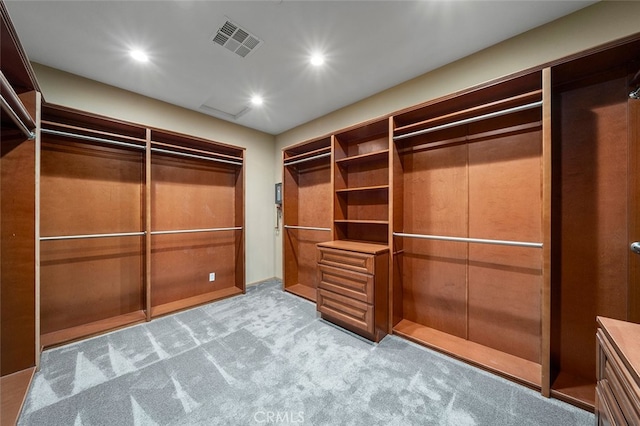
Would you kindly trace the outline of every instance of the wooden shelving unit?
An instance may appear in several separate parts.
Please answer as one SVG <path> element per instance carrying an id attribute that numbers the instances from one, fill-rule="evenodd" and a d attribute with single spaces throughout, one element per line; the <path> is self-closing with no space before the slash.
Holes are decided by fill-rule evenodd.
<path id="1" fill-rule="evenodd" d="M 334 137 L 334 240 L 350 240 L 374 242 L 384 244 L 388 244 L 389 205 L 389 128 L 388 119 L 383 119 L 337 133 Z"/>
<path id="2" fill-rule="evenodd" d="M 43 109 L 43 134 L 41 167 L 40 274 L 43 285 L 41 296 L 41 326 L 42 346 L 47 347 L 83 338 L 143 321 L 182 309 L 243 293 L 245 288 L 244 262 L 243 149 L 47 104 Z M 209 273 L 215 273 L 215 282 L 209 279 Z"/>
<path id="3" fill-rule="evenodd" d="M 553 186 L 555 204 L 552 217 L 553 256 L 551 314 L 551 392 L 553 396 L 592 410 L 596 399 L 596 316 L 603 316 L 619 320 L 640 322 L 640 294 L 638 290 L 640 257 L 628 250 L 630 242 L 637 241 L 640 234 L 640 218 L 638 212 L 638 197 L 640 186 L 639 163 L 640 139 L 638 123 L 640 100 L 630 98 L 629 94 L 640 86 L 637 73 L 640 68 L 640 38 L 636 38 L 607 48 L 583 54 L 551 68 L 552 93 L 554 105 L 552 120 L 555 167 Z"/>
<path id="4" fill-rule="evenodd" d="M 331 137 L 327 136 L 301 144 L 288 147 L 283 150 L 283 259 L 284 290 L 314 302 L 317 296 L 316 244 L 331 239 L 332 224 L 331 207 L 332 200 L 331 159 Z"/>
<path id="5" fill-rule="evenodd" d="M 154 317 L 245 292 L 244 258 L 244 194 L 243 149 L 152 128 L 150 132 L 150 183 L 148 187 L 150 220 L 148 232 L 150 252 L 150 263 L 148 279 L 150 283 L 150 316 Z M 212 282 L 209 277 L 212 272 L 216 279 Z"/>
<path id="6" fill-rule="evenodd" d="M 544 269 L 542 248 L 544 239 L 543 214 L 543 170 L 550 166 L 543 158 L 543 133 L 542 72 L 535 72 L 502 83 L 437 101 L 394 116 L 393 177 L 394 205 L 393 220 L 393 332 L 536 389 L 542 389 L 543 353 L 543 301 L 548 294 L 544 278 L 551 272 Z M 511 246 L 511 242 L 537 243 L 540 247 Z M 480 239 L 492 244 L 479 244 L 472 239 Z"/>
<path id="7" fill-rule="evenodd" d="M 145 320 L 145 289 L 143 256 L 145 244 L 144 229 L 144 207 L 146 130 L 142 127 L 99 117 L 45 104 L 43 111 L 41 160 L 40 217 L 41 337 L 44 348 Z"/>
<path id="8" fill-rule="evenodd" d="M 389 249 L 388 244 L 390 203 L 389 198 L 389 120 L 385 118 L 360 125 L 337 133 L 333 137 L 333 240 L 318 244 L 318 310 L 323 318 L 374 341 L 380 341 L 389 331 L 388 285 L 389 281 Z"/>

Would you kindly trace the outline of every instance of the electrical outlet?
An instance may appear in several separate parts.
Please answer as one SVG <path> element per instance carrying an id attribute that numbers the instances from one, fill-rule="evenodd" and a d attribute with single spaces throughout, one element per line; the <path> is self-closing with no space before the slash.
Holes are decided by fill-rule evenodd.
<path id="1" fill-rule="evenodd" d="M 213 272 L 209 274 L 209 281 L 211 282 L 215 281 L 215 272 Z"/>

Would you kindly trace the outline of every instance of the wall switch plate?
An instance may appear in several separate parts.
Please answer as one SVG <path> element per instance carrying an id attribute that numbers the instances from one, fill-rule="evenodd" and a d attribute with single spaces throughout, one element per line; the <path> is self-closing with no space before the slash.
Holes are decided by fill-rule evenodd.
<path id="1" fill-rule="evenodd" d="M 211 282 L 215 281 L 215 272 L 213 272 L 209 274 L 209 281 Z"/>

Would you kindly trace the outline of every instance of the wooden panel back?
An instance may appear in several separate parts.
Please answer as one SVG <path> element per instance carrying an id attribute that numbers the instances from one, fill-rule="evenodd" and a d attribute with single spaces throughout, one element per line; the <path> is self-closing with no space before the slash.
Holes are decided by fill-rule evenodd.
<path id="1" fill-rule="evenodd" d="M 388 189 L 382 190 L 371 190 L 359 192 L 336 193 L 336 210 L 335 219 L 362 220 L 378 220 L 385 221 L 389 220 L 388 203 Z"/>
<path id="2" fill-rule="evenodd" d="M 235 266 L 238 261 L 236 250 L 236 237 L 241 231 L 226 231 L 221 232 L 182 234 L 156 235 L 152 236 L 151 265 L 151 306 L 156 306 L 222 289 L 236 286 L 235 275 Z M 209 276 L 210 272 L 215 272 L 215 281 L 209 282 Z"/>
<path id="3" fill-rule="evenodd" d="M 389 180 L 388 167 L 388 157 L 381 157 L 377 159 L 345 166 L 344 165 L 336 166 L 336 189 L 347 188 L 353 188 L 382 185 L 388 185 Z M 344 186 L 340 185 L 339 182 L 344 182 Z"/>
<path id="4" fill-rule="evenodd" d="M 143 156 L 141 152 L 123 150 L 65 141 L 57 137 L 45 136 L 42 143 L 41 186 L 41 236 L 48 236 L 142 231 L 142 194 Z"/>
<path id="5" fill-rule="evenodd" d="M 143 309 L 143 266 L 142 262 L 143 250 L 143 237 L 121 237 L 119 238 L 108 238 L 41 242 L 41 333 L 44 334 L 109 318 Z"/>
<path id="6" fill-rule="evenodd" d="M 41 236 L 51 236 L 142 231 L 142 180 L 143 166 L 142 153 L 64 141 L 59 138 L 45 137 L 42 146 L 41 175 Z M 142 285 L 143 237 L 119 237 L 115 238 L 51 241 L 42 241 L 41 246 L 41 330 L 43 334 L 142 309 L 143 304 Z"/>
<path id="7" fill-rule="evenodd" d="M 541 249 L 477 244 L 469 244 L 469 340 L 473 341 L 540 364 L 542 257 Z M 538 242 L 542 242 L 541 187 L 541 160 L 542 146 L 541 131 L 536 130 L 469 144 L 469 237 L 476 238 Z"/>
<path id="8" fill-rule="evenodd" d="M 236 216 L 236 168 L 221 166 L 216 163 L 194 161 L 164 156 L 152 157 L 151 210 L 153 231 L 214 228 L 240 225 Z M 241 230 L 213 232 L 161 235 L 152 235 L 151 262 L 151 299 L 154 306 L 206 293 L 223 288 L 236 286 L 236 266 L 242 254 L 237 251 L 237 237 L 242 234 Z M 209 282 L 209 275 L 212 271 L 216 273 L 215 281 Z"/>
<path id="9" fill-rule="evenodd" d="M 419 240 L 406 237 L 403 242 L 403 306 L 404 318 L 466 339 L 466 317 L 467 247 L 465 243 Z M 409 233 L 467 237 L 467 200 L 468 194 L 467 179 L 467 145 L 454 145 L 434 150 L 423 150 L 403 157 L 404 179 L 403 183 L 404 215 L 404 232 Z"/>
<path id="10" fill-rule="evenodd" d="M 559 116 L 553 118 L 559 127 L 555 141 L 561 144 L 561 173 L 560 178 L 561 206 L 561 222 L 554 232 L 561 242 L 559 257 L 561 270 L 559 276 L 554 277 L 554 285 L 560 288 L 556 298 L 554 311 L 560 316 L 554 319 L 554 327 L 559 336 L 553 351 L 560 370 L 582 377 L 593 378 L 595 373 L 595 316 L 599 315 L 626 320 L 627 310 L 627 266 L 629 260 L 627 218 L 627 162 L 628 145 L 627 122 L 628 118 L 627 101 L 628 93 L 625 75 L 621 77 L 574 87 L 559 94 Z"/>

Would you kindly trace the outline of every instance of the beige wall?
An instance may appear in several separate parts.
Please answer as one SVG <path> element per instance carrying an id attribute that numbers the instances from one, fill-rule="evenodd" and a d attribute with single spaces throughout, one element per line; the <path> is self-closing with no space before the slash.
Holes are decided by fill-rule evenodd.
<path id="1" fill-rule="evenodd" d="M 457 91 L 559 59 L 566 56 L 639 32 L 640 1 L 604 1 L 537 28 L 416 78 L 281 134 L 276 137 L 276 149 L 274 155 L 275 167 L 275 182 L 282 180 L 281 148 L 316 137 L 332 133 L 340 129 L 416 105 Z M 276 276 L 282 277 L 282 236 L 276 235 Z"/>
<path id="2" fill-rule="evenodd" d="M 246 248 L 246 279 L 248 284 L 274 277 L 274 250 L 267 249 L 274 247 L 274 234 L 273 181 L 275 164 L 273 160 L 274 144 L 273 136 L 202 114 L 54 69 L 37 64 L 33 64 L 37 79 L 47 102 L 61 105 L 149 126 L 184 133 L 246 148 L 245 184 Z"/>

